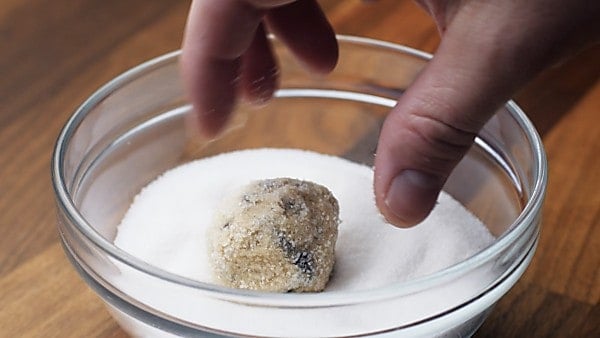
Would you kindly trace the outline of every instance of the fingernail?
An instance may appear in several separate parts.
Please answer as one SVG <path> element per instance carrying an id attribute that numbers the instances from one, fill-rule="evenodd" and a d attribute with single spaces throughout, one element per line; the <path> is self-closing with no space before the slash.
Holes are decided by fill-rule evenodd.
<path id="1" fill-rule="evenodd" d="M 443 180 L 436 176 L 415 170 L 404 170 L 392 180 L 385 201 L 389 211 L 397 218 L 393 221 L 396 225 L 404 227 L 411 226 L 423 220 L 429 213 L 435 204 L 438 195 L 443 185 Z"/>

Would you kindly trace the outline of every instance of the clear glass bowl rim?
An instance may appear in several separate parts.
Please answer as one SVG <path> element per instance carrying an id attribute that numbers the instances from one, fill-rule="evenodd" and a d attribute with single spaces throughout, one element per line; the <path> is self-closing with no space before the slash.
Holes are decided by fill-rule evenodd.
<path id="1" fill-rule="evenodd" d="M 186 278 L 166 271 L 151 265 L 133 256 L 114 245 L 97 232 L 85 219 L 79 211 L 69 193 L 63 171 L 65 152 L 74 132 L 90 110 L 106 97 L 126 83 L 147 72 L 178 59 L 182 51 L 177 50 L 149 60 L 124 72 L 101 87 L 79 106 L 63 127 L 56 141 L 51 166 L 52 181 L 58 208 L 75 228 L 81 234 L 98 249 L 115 259 L 139 271 L 166 281 L 202 291 L 215 298 L 257 305 L 285 307 L 318 307 L 339 306 L 376 301 L 393 298 L 420 291 L 456 278 L 492 259 L 527 231 L 529 227 L 535 226 L 536 217 L 542 206 L 547 182 L 547 161 L 542 142 L 533 125 L 522 110 L 512 100 L 506 103 L 505 108 L 513 117 L 525 133 L 531 147 L 535 166 L 533 170 L 534 183 L 531 195 L 523 210 L 506 232 L 487 248 L 463 261 L 435 273 L 411 280 L 378 288 L 346 292 L 337 292 L 313 294 L 271 293 L 227 288 Z M 390 50 L 429 61 L 433 56 L 425 52 L 398 44 L 368 38 L 344 35 L 337 35 L 338 43 Z"/>

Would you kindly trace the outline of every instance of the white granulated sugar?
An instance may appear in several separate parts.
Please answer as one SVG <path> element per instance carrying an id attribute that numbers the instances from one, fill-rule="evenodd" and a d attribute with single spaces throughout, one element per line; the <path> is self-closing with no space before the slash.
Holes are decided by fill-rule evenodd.
<path id="1" fill-rule="evenodd" d="M 205 232 L 213 220 L 215 209 L 225 197 L 254 180 L 281 177 L 287 177 L 311 181 L 326 186 L 339 201 L 341 221 L 336 249 L 336 261 L 332 277 L 325 291 L 370 289 L 429 274 L 459 262 L 488 246 L 494 239 L 485 226 L 449 195 L 442 193 L 432 214 L 422 223 L 410 229 L 400 229 L 386 223 L 376 208 L 372 188 L 373 172 L 371 168 L 336 157 L 306 151 L 286 149 L 256 149 L 223 154 L 189 163 L 168 171 L 144 188 L 136 198 L 119 226 L 115 244 L 132 255 L 167 271 L 204 282 L 212 282 Z"/>

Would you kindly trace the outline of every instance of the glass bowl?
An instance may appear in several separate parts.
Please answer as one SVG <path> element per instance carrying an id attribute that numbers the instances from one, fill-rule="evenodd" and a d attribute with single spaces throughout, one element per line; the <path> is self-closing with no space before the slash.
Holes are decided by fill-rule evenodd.
<path id="1" fill-rule="evenodd" d="M 191 108 L 184 95 L 179 75 L 179 51 L 149 61 L 119 76 L 94 93 L 71 117 L 58 138 L 52 164 L 52 178 L 57 201 L 59 232 L 66 254 L 82 277 L 107 305 L 109 310 L 126 331 L 135 336 L 171 336 L 335 337 L 376 335 L 429 337 L 444 335 L 470 336 L 479 327 L 494 305 L 520 277 L 530 262 L 538 239 L 541 208 L 546 185 L 546 160 L 540 138 L 522 111 L 512 102 L 507 103 L 484 127 L 473 146 L 451 176 L 444 189 L 482 221 L 497 238 L 490 246 L 461 262 L 436 273 L 375 289 L 319 294 L 278 294 L 230 289 L 185 278 L 165 271 L 141 261 L 113 245 L 116 228 L 135 195 L 162 172 L 188 161 L 235 150 L 265 147 L 306 149 L 371 165 L 382 122 L 395 102 L 432 56 L 420 51 L 389 43 L 357 37 L 339 36 L 340 60 L 335 70 L 327 76 L 316 76 L 305 71 L 279 42 L 272 40 L 281 68 L 281 83 L 274 99 L 261 108 L 240 105 L 227 131 L 212 142 L 191 142 L 186 130 L 185 117 Z"/>

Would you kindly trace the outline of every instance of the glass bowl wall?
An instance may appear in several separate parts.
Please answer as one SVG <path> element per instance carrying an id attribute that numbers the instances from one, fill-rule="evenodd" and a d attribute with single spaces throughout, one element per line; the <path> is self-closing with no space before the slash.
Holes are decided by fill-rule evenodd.
<path id="1" fill-rule="evenodd" d="M 113 245 L 116 227 L 136 194 L 162 172 L 187 161 L 235 150 L 265 147 L 304 149 L 337 156 L 372 166 L 380 129 L 386 114 L 427 63 L 429 55 L 409 48 L 369 39 L 340 36 L 340 61 L 334 72 L 326 76 L 310 75 L 277 41 L 273 41 L 281 69 L 281 88 L 267 105 L 257 108 L 240 104 L 226 133 L 208 143 L 189 138 L 184 118 L 191 108 L 184 95 L 179 76 L 179 53 L 175 52 L 147 62 L 116 78 L 91 96 L 68 121 L 57 141 L 52 167 L 59 217 L 59 232 L 67 255 L 84 279 L 100 296 L 123 327 L 134 335 L 229 335 L 270 337 L 289 336 L 307 337 L 381 335 L 432 336 L 446 334 L 470 335 L 477 329 L 493 305 L 520 277 L 532 257 L 538 237 L 541 206 L 546 185 L 546 162 L 539 137 L 521 110 L 512 102 L 505 105 L 484 127 L 474 145 L 449 179 L 444 189 L 477 216 L 497 238 L 491 246 L 460 263 L 434 274 L 377 289 L 327 294 L 271 294 L 228 289 L 183 278 L 144 263 Z"/>

